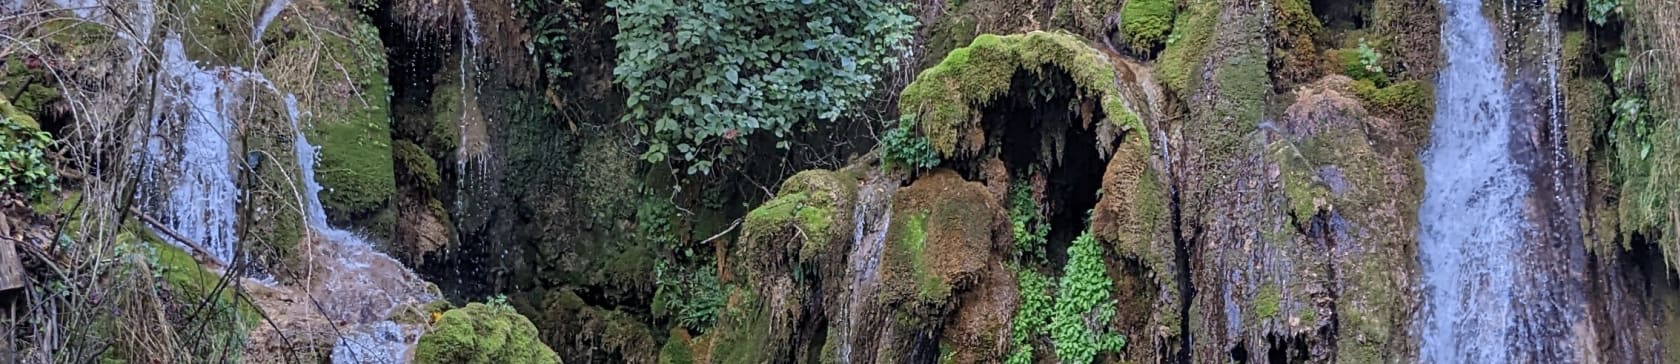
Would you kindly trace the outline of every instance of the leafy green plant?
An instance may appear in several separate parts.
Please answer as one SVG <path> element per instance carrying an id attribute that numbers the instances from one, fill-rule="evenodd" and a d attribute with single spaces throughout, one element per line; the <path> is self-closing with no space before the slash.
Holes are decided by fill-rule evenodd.
<path id="1" fill-rule="evenodd" d="M 936 167 L 942 160 L 925 137 L 917 133 L 914 128 L 916 124 L 913 116 L 906 115 L 901 117 L 897 127 L 887 130 L 880 141 L 882 149 L 882 157 L 888 166 L 905 166 L 915 169 L 926 169 Z"/>
<path id="2" fill-rule="evenodd" d="M 1022 258 L 1031 258 L 1040 263 L 1045 259 L 1045 247 L 1049 231 L 1049 224 L 1045 223 L 1039 215 L 1036 203 L 1033 199 L 1031 185 L 1025 182 L 1026 178 L 1018 178 L 1019 182 L 1013 183 L 1010 189 L 1010 207 L 1009 214 L 1016 251 Z"/>
<path id="3" fill-rule="evenodd" d="M 807 120 L 834 121 L 874 92 L 880 75 L 897 67 L 896 59 L 910 37 L 915 19 L 907 13 L 905 3 L 887 0 L 770 2 L 743 0 L 611 0 L 607 4 L 617 12 L 618 33 L 614 38 L 618 51 L 614 77 L 627 92 L 624 120 L 637 126 L 647 147 L 641 158 L 654 163 L 672 159 L 686 164 L 688 174 L 708 174 L 714 165 L 747 146 L 752 136 L 770 133 L 778 148 L 787 148 L 795 126 Z"/>
<path id="4" fill-rule="evenodd" d="M 527 31 L 531 36 L 528 50 L 537 61 L 551 82 L 569 77 L 571 73 L 565 68 L 567 45 L 572 31 L 579 28 L 579 24 L 583 21 L 579 4 L 574 0 L 523 0 L 518 2 L 518 9 L 522 16 L 530 21 L 526 22 Z"/>
<path id="5" fill-rule="evenodd" d="M 56 190 L 56 173 L 45 155 L 54 142 L 51 135 L 34 127 L 33 122 L 21 116 L 11 116 L 4 112 L 0 112 L 0 141 L 0 190 L 10 190 L 20 192 L 33 197 L 39 196 L 43 192 Z"/>
<path id="6" fill-rule="evenodd" d="M 1120 335 L 1108 332 L 1108 327 L 1115 314 L 1114 304 L 1111 297 L 1112 281 L 1108 278 L 1101 247 L 1090 233 L 1086 232 L 1078 237 L 1069 248 L 1069 259 L 1063 276 L 1057 286 L 1056 299 L 1049 327 L 1050 334 L 1054 341 L 1057 355 L 1065 363 L 1091 363 L 1099 353 L 1118 351 L 1124 347 L 1125 339 Z"/>
<path id="7" fill-rule="evenodd" d="M 1379 74 L 1384 74 L 1386 70 L 1379 64 L 1383 55 L 1372 48 L 1367 40 L 1361 38 L 1357 52 L 1360 65 L 1368 72 Z"/>
<path id="8" fill-rule="evenodd" d="M 1606 134 L 1612 143 L 1622 148 L 1637 148 L 1638 160 L 1628 162 L 1639 162 L 1649 158 L 1653 144 L 1650 137 L 1654 134 L 1655 123 L 1648 111 L 1649 103 L 1643 90 L 1633 86 L 1626 77 L 1631 71 L 1631 61 L 1627 58 L 1625 50 L 1618 50 L 1612 56 L 1612 78 L 1616 97 L 1611 106 L 1614 116 L 1611 127 Z"/>
<path id="9" fill-rule="evenodd" d="M 714 270 L 708 265 L 692 272 L 672 273 L 665 264 L 661 263 L 655 268 L 658 275 L 658 290 L 656 294 L 658 303 L 655 308 L 655 314 L 664 317 L 668 317 L 681 326 L 697 332 L 704 332 L 715 324 L 719 314 L 724 309 L 725 299 L 723 287 Z"/>
<path id="10" fill-rule="evenodd" d="M 512 312 L 513 309 L 507 296 L 503 294 L 498 294 L 485 299 L 485 305 L 498 310 L 508 310 L 505 312 Z"/>
<path id="11" fill-rule="evenodd" d="M 1620 11 L 1620 7 L 1619 0 L 1586 0 L 1586 8 L 1588 19 L 1594 23 L 1600 25 L 1604 25 L 1608 20 L 1610 15 Z"/>
<path id="12" fill-rule="evenodd" d="M 1032 341 L 1036 337 L 1047 333 L 1046 327 L 1050 322 L 1052 304 L 1051 283 L 1044 275 L 1029 267 L 1016 266 L 1014 269 L 1020 286 L 1021 300 L 1012 325 L 1011 339 L 1013 349 L 1005 361 L 1006 364 L 1033 364 L 1033 353 Z"/>

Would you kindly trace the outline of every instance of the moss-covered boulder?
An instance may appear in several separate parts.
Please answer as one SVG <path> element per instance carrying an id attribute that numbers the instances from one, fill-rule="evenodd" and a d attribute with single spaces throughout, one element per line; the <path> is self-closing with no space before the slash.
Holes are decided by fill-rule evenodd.
<path id="1" fill-rule="evenodd" d="M 851 213 L 858 183 L 856 177 L 844 172 L 821 170 L 809 170 L 798 173 L 784 181 L 777 197 L 748 212 L 743 221 L 741 244 L 739 248 L 740 263 L 752 266 L 751 272 L 771 273 L 788 268 L 788 264 L 812 260 L 830 248 L 845 244 L 852 230 Z"/>
<path id="2" fill-rule="evenodd" d="M 993 233 L 1000 228 L 996 219 L 1002 212 L 983 185 L 966 181 L 951 170 L 936 170 L 904 188 L 894 197 L 892 223 L 887 235 L 886 248 L 882 261 L 885 286 L 884 299 L 920 302 L 931 307 L 943 306 L 955 290 L 971 287 L 978 281 L 993 251 Z"/>
<path id="3" fill-rule="evenodd" d="M 444 312 L 430 331 L 422 335 L 415 349 L 415 362 L 424 364 L 431 363 L 560 363 L 559 356 L 539 339 L 536 327 L 526 318 L 505 305 L 487 305 L 479 303 L 471 303 L 464 307 Z"/>
<path id="4" fill-rule="evenodd" d="M 980 131 L 978 115 L 984 107 L 1008 93 L 1017 71 L 1040 75 L 1053 69 L 1065 72 L 1071 78 L 1079 98 L 1093 100 L 1108 118 L 1108 122 L 1125 130 L 1144 130 L 1143 126 L 1131 103 L 1118 88 L 1120 84 L 1116 82 L 1116 63 L 1105 54 L 1096 50 L 1077 37 L 1062 33 L 1033 32 L 1006 36 L 980 35 L 968 46 L 951 51 L 939 64 L 924 71 L 902 91 L 899 105 L 901 114 L 917 116 L 917 126 L 943 157 L 971 156 L 979 152 L 986 142 L 985 134 Z"/>

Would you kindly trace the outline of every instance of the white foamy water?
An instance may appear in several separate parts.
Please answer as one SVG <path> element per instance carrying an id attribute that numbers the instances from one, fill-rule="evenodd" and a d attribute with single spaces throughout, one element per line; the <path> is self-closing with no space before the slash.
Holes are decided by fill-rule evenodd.
<path id="1" fill-rule="evenodd" d="M 1513 285 L 1517 278 L 1519 252 L 1525 245 L 1524 197 L 1531 187 L 1520 165 L 1513 158 L 1513 127 L 1510 97 L 1492 28 L 1483 13 L 1480 0 L 1442 0 L 1446 16 L 1442 36 L 1446 63 L 1437 80 L 1437 107 L 1428 148 L 1422 157 L 1426 187 L 1419 213 L 1420 231 L 1419 252 L 1425 291 L 1420 326 L 1421 336 L 1420 360 L 1429 363 L 1500 363 L 1510 361 L 1514 319 Z"/>
<path id="2" fill-rule="evenodd" d="M 853 362 L 853 346 L 861 330 L 868 310 L 876 297 L 879 284 L 879 264 L 891 218 L 891 202 L 897 187 L 896 181 L 879 175 L 872 175 L 867 183 L 860 185 L 854 211 L 854 222 L 853 241 L 847 261 L 850 266 L 848 272 L 849 281 L 843 328 L 837 353 L 841 362 Z"/>
<path id="3" fill-rule="evenodd" d="M 225 263 L 233 260 L 237 242 L 238 205 L 241 194 L 236 181 L 237 167 L 233 154 L 236 149 L 235 112 L 245 99 L 239 87 L 261 81 L 261 76 L 235 67 L 202 68 L 186 56 L 182 41 L 178 35 L 170 34 L 162 45 L 163 84 L 154 102 L 157 112 L 152 121 L 152 129 L 143 146 L 141 177 L 144 182 L 138 192 L 142 208 L 173 231 L 201 245 L 215 258 Z"/>
<path id="4" fill-rule="evenodd" d="M 314 176 L 318 149 L 309 143 L 300 126 L 295 97 L 287 95 L 285 99 L 295 134 L 294 145 L 304 186 L 305 216 L 317 242 L 327 243 L 316 249 L 332 261 L 322 262 L 320 279 L 308 289 L 321 304 L 320 311 L 333 321 L 354 323 L 346 335 L 340 336 L 334 347 L 333 364 L 367 363 L 404 363 L 408 361 L 407 352 L 418 342 L 418 328 L 401 326 L 387 319 L 393 309 L 410 304 L 419 304 L 439 299 L 425 289 L 427 284 L 400 262 L 377 250 L 359 234 L 331 226 L 318 196 L 323 189 Z"/>

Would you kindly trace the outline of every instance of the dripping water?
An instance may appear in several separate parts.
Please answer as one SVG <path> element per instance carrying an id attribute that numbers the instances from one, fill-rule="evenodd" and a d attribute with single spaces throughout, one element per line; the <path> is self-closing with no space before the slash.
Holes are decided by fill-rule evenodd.
<path id="1" fill-rule="evenodd" d="M 874 172 L 859 189 L 853 215 L 854 223 L 852 250 L 847 257 L 849 286 L 848 298 L 843 313 L 843 326 L 837 352 L 841 362 L 863 362 L 867 360 L 853 360 L 854 342 L 860 339 L 861 332 L 869 323 L 867 318 L 879 285 L 879 264 L 891 218 L 891 202 L 898 186 L 897 181 Z"/>

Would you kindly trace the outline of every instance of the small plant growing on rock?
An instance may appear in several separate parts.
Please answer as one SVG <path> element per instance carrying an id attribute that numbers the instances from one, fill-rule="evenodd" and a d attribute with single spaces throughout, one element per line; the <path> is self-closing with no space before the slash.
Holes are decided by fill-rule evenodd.
<path id="1" fill-rule="evenodd" d="M 903 166 L 915 169 L 927 169 L 935 167 L 941 162 L 940 157 L 925 137 L 918 134 L 914 131 L 916 123 L 913 116 L 902 116 L 896 128 L 889 129 L 880 141 L 884 159 L 889 166 Z"/>

